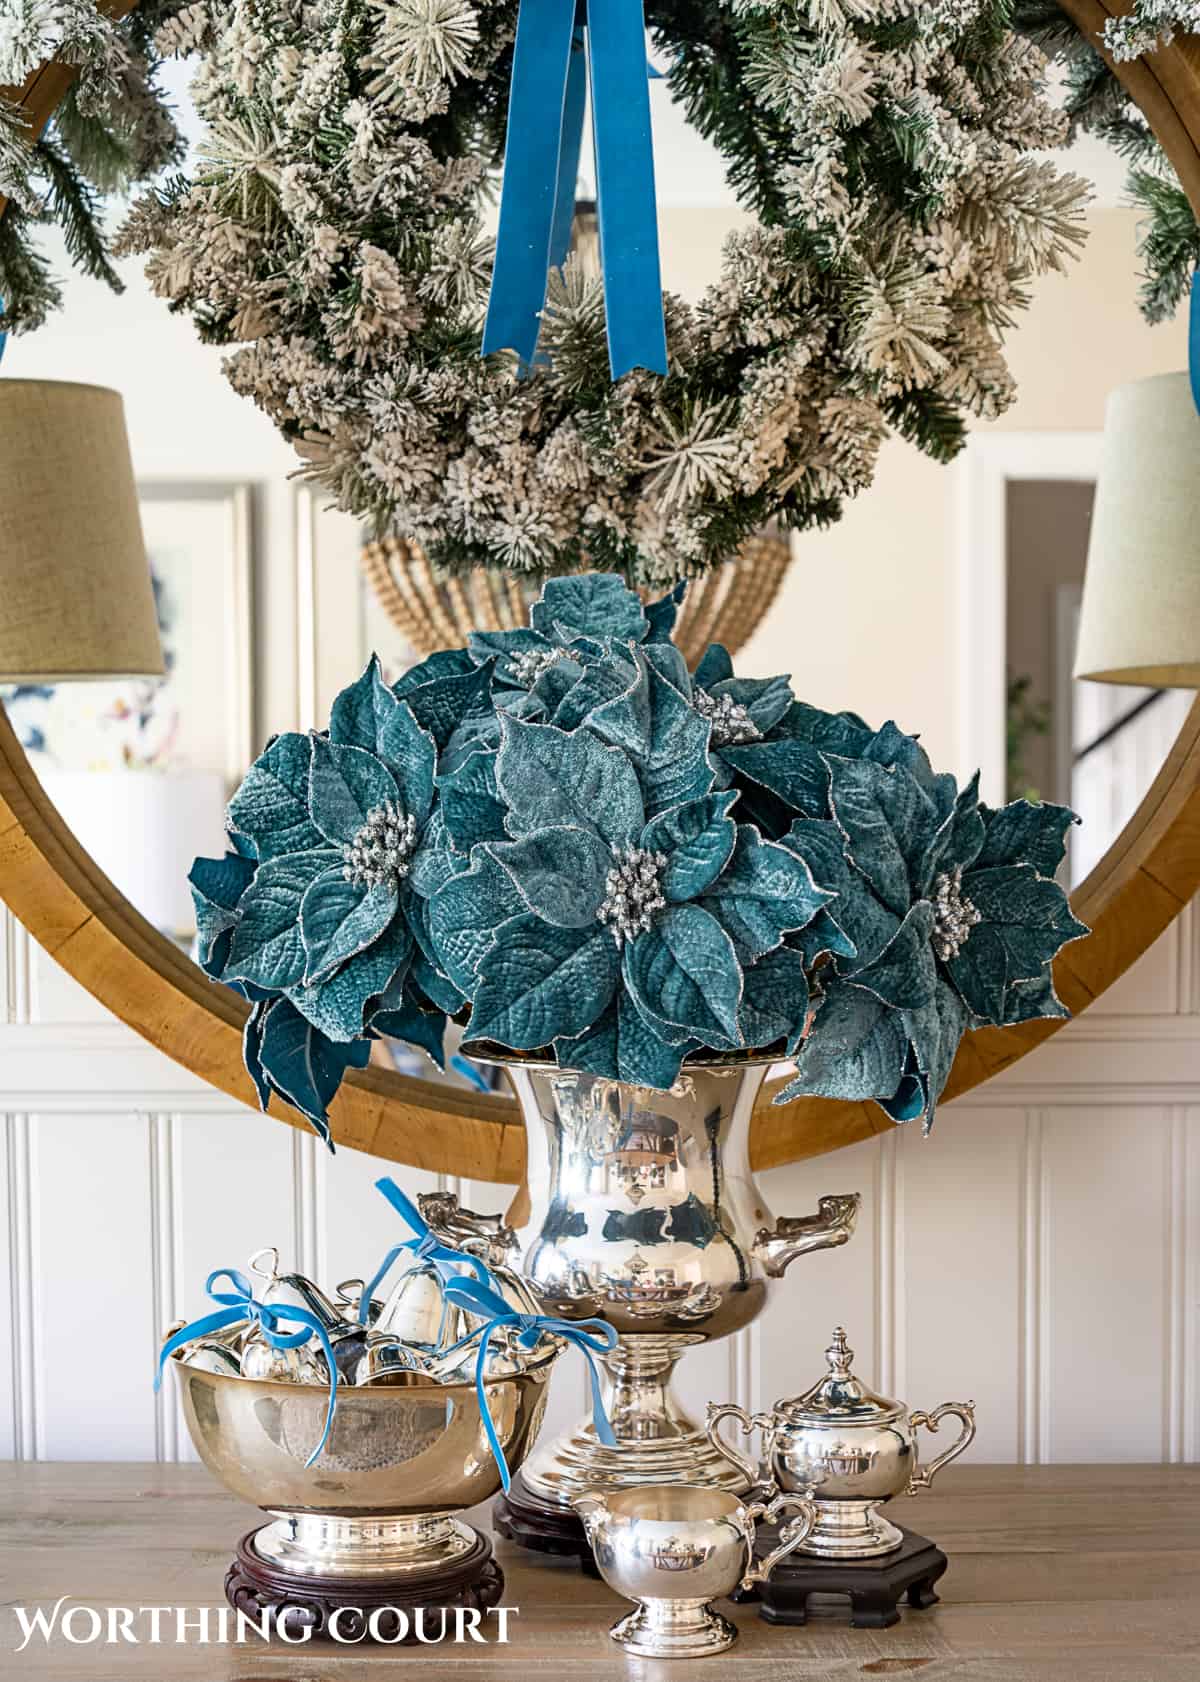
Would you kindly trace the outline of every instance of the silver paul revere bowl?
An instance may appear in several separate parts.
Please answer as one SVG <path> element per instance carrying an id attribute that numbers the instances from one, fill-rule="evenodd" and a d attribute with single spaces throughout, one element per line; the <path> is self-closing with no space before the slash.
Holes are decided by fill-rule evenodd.
<path id="1" fill-rule="evenodd" d="M 257 1556 L 282 1572 L 300 1577 L 397 1578 L 455 1562 L 477 1546 L 477 1533 L 454 1515 L 492 1497 L 501 1487 L 500 1471 L 490 1449 L 474 1382 L 440 1384 L 419 1374 L 399 1375 L 383 1386 L 340 1385 L 329 1440 L 311 1468 L 305 1466 L 324 1430 L 328 1401 L 326 1386 L 251 1379 L 192 1367 L 177 1353 L 171 1359 L 190 1436 L 204 1465 L 231 1492 L 274 1518 L 253 1538 Z M 556 1347 L 520 1372 L 488 1379 L 486 1389 L 493 1425 L 512 1473 L 531 1450 L 542 1420 Z"/>

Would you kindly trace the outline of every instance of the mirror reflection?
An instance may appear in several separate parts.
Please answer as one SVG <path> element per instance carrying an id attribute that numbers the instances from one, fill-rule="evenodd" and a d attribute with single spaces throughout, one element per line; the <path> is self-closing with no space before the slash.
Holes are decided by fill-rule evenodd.
<path id="1" fill-rule="evenodd" d="M 978 425 L 963 458 L 944 469 L 895 438 L 885 446 L 876 483 L 831 530 L 797 536 L 776 597 L 760 582 L 758 609 L 770 604 L 738 660 L 747 676 L 786 671 L 805 700 L 920 731 L 934 760 L 964 775 L 981 765 L 985 799 L 1039 798 L 1070 803 L 1082 816 L 1065 868 L 1077 886 L 1134 813 L 1168 752 L 1192 699 L 1190 692 L 1078 683 L 1071 675 L 1105 398 L 1114 384 L 1185 366 L 1183 319 L 1150 328 L 1138 313 L 1137 213 L 1122 203 L 1122 163 L 1085 139 L 1062 162 L 1094 182 L 1087 245 L 1069 273 L 1043 278 L 1007 341 L 1020 398 L 999 422 Z M 135 262 L 125 263 L 123 298 L 75 275 L 67 283 L 67 307 L 45 332 L 9 344 L 6 374 L 110 384 L 124 394 L 168 674 L 162 681 L 9 688 L 4 700 L 17 734 L 51 797 L 90 853 L 149 920 L 187 950 L 195 931 L 185 874 L 194 855 L 220 853 L 225 797 L 271 732 L 323 725 L 332 699 L 376 650 L 392 680 L 433 644 L 460 642 L 447 613 L 415 642 L 411 604 L 431 583 L 414 568 L 389 600 L 362 566 L 363 532 L 293 476 L 297 462 L 265 417 L 226 386 L 219 356 L 150 294 Z M 717 274 L 723 237 L 743 221 L 716 157 L 656 88 L 656 149 L 666 286 L 694 299 Z M 56 268 L 68 267 L 52 235 L 46 238 Z"/>

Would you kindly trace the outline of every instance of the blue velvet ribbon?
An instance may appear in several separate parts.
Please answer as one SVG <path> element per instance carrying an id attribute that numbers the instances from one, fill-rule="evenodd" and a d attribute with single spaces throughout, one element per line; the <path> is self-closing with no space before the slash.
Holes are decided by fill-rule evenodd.
<path id="1" fill-rule="evenodd" d="M 585 66 L 591 89 L 602 273 L 611 376 L 615 380 L 639 365 L 665 376 L 667 364 L 642 0 L 577 0 L 554 0 L 520 0 L 514 53 L 498 234 L 482 354 L 513 348 L 527 366 L 534 361 L 549 269 L 563 265 L 569 246 L 585 106 Z"/>
<path id="2" fill-rule="evenodd" d="M 1190 295 L 1188 340 L 1189 368 L 1192 394 L 1197 412 L 1200 413 L 1200 268 L 1193 275 Z"/>
<path id="3" fill-rule="evenodd" d="M 387 1253 L 374 1275 L 364 1288 L 360 1299 L 358 1317 L 360 1325 L 367 1325 L 371 1300 L 390 1269 L 402 1255 L 410 1255 L 417 1263 L 433 1265 L 444 1285 L 450 1280 L 458 1277 L 458 1269 L 465 1266 L 486 1286 L 494 1283 L 489 1269 L 477 1258 L 440 1240 L 422 1216 L 418 1207 L 389 1176 L 376 1181 L 376 1187 L 409 1225 L 413 1236 L 394 1245 Z"/>
<path id="4" fill-rule="evenodd" d="M 479 1340 L 475 1377 L 476 1391 L 489 1444 L 499 1470 L 504 1491 L 508 1491 L 511 1481 L 508 1465 L 494 1426 L 486 1392 L 486 1361 L 491 1336 L 500 1328 L 511 1327 L 517 1330 L 516 1342 L 522 1350 L 532 1350 L 544 1334 L 561 1338 L 580 1350 L 588 1364 L 592 1397 L 593 1425 L 599 1440 L 608 1447 L 616 1446 L 616 1439 L 603 1402 L 594 1355 L 614 1348 L 618 1337 L 613 1327 L 599 1318 L 571 1321 L 548 1315 L 531 1315 L 514 1310 L 501 1295 L 474 1280 L 461 1278 L 446 1283 L 445 1298 L 476 1316 L 484 1317 L 486 1323 L 459 1340 L 445 1354 Z"/>
<path id="5" fill-rule="evenodd" d="M 167 1339 L 160 1352 L 155 1391 L 160 1388 L 165 1361 L 185 1344 L 214 1334 L 241 1321 L 257 1322 L 267 1342 L 275 1349 L 288 1350 L 305 1346 L 315 1334 L 323 1347 L 330 1375 L 329 1396 L 323 1432 L 318 1443 L 304 1464 L 310 1468 L 324 1450 L 333 1423 L 338 1384 L 337 1369 L 331 1342 L 325 1328 L 314 1314 L 298 1305 L 262 1303 L 254 1297 L 251 1284 L 239 1270 L 219 1268 L 209 1275 L 205 1285 L 208 1295 L 219 1306 L 217 1311 L 190 1323 Z M 233 1289 L 219 1292 L 213 1286 L 221 1279 L 228 1279 Z M 299 1325 L 299 1331 L 287 1332 L 281 1329 L 281 1321 Z"/>

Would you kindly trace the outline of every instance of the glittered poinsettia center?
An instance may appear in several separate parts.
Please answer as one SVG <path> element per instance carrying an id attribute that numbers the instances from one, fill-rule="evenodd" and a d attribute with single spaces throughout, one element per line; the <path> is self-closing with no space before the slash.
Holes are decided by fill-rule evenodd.
<path id="1" fill-rule="evenodd" d="M 701 688 L 696 688 L 693 699 L 695 708 L 711 725 L 711 745 L 716 748 L 749 744 L 760 740 L 762 735 L 745 706 L 729 694 L 715 695 Z"/>
<path id="2" fill-rule="evenodd" d="M 369 888 L 397 885 L 408 873 L 417 842 L 417 821 L 392 801 L 368 811 L 366 821 L 350 843 L 342 848 L 343 877 L 354 885 Z"/>
<path id="3" fill-rule="evenodd" d="M 662 875 L 667 863 L 666 854 L 629 846 L 616 851 L 614 864 L 607 874 L 605 885 L 605 897 L 597 912 L 597 920 L 608 927 L 618 944 L 652 928 L 656 913 L 665 907 L 666 901 L 662 889 Z"/>
<path id="4" fill-rule="evenodd" d="M 962 891 L 962 866 L 955 866 L 953 871 L 940 873 L 934 883 L 932 898 L 934 921 L 931 942 L 936 956 L 943 962 L 956 957 L 968 939 L 972 929 L 982 920 L 980 911 Z"/>
<path id="5" fill-rule="evenodd" d="M 544 649 L 534 649 L 512 655 L 510 659 L 510 670 L 514 681 L 523 687 L 532 688 L 547 671 L 567 655 L 567 650 L 556 647 Z"/>

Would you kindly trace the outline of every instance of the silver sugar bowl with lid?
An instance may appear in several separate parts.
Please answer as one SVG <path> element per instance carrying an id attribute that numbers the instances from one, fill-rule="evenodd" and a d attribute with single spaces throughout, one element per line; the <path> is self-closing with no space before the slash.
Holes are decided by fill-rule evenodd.
<path id="1" fill-rule="evenodd" d="M 750 1414 L 734 1404 L 710 1404 L 707 1417 L 708 1436 L 715 1447 L 755 1485 L 810 1497 L 817 1510 L 816 1523 L 795 1552 L 833 1559 L 870 1558 L 888 1553 L 902 1545 L 903 1533 L 878 1510 L 886 1500 L 927 1489 L 938 1471 L 966 1449 L 975 1436 L 974 1402 L 947 1402 L 930 1412 L 908 1410 L 903 1403 L 876 1395 L 850 1371 L 854 1353 L 848 1346 L 844 1329 L 838 1327 L 826 1352 L 828 1372 L 804 1394 L 777 1402 L 769 1413 Z M 961 1420 L 962 1429 L 955 1442 L 927 1465 L 920 1466 L 917 1432 L 922 1426 L 935 1433 L 947 1415 Z M 725 1442 L 718 1428 L 726 1420 L 735 1420 L 745 1433 L 760 1432 L 761 1458 L 759 1466 Z"/>

